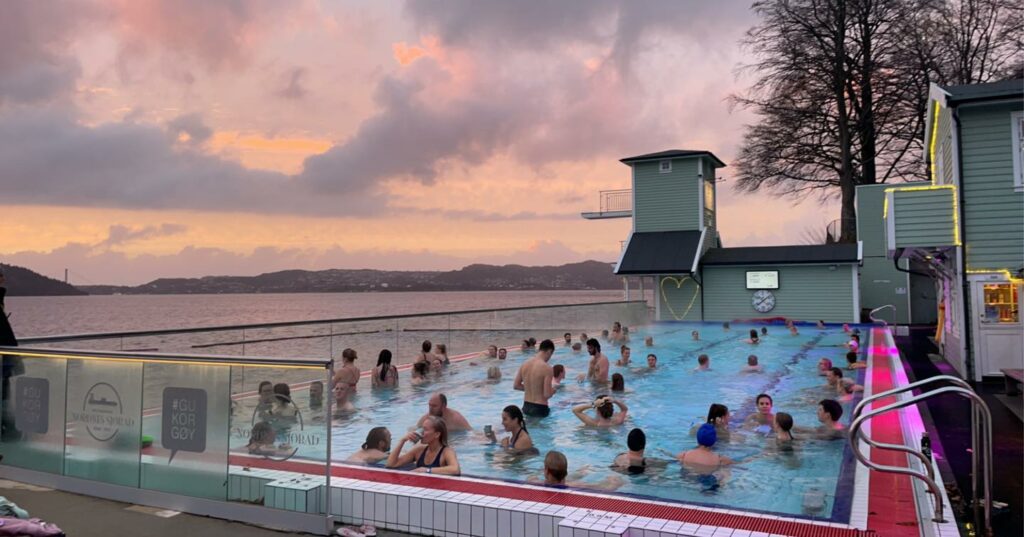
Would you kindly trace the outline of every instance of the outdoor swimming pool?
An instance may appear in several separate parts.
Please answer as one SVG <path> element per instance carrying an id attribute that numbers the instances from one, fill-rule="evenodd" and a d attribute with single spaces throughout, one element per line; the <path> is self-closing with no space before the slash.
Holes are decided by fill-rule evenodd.
<path id="1" fill-rule="evenodd" d="M 514 349 L 507 360 L 473 359 L 452 364 L 438 379 L 426 385 L 410 386 L 408 372 L 403 370 L 399 389 L 372 390 L 365 376 L 353 401 L 358 410 L 354 415 L 333 420 L 333 460 L 342 461 L 361 447 L 369 428 L 386 425 L 393 433 L 393 445 L 427 411 L 427 399 L 437 391 L 447 394 L 450 407 L 466 415 L 476 432 L 452 435 L 451 445 L 456 449 L 464 476 L 519 482 L 542 477 L 543 453 L 553 449 L 563 452 L 569 460 L 570 474 L 585 469 L 581 482 L 595 484 L 614 474 L 623 482 L 614 492 L 662 499 L 847 522 L 853 478 L 851 461 L 844 459 L 847 442 L 816 440 L 796 432 L 796 450 L 780 453 L 765 434 L 742 428 L 743 420 L 755 410 L 754 397 L 761 392 L 772 394 L 775 411 L 790 412 L 797 427 L 817 427 L 817 401 L 833 395 L 816 372 L 816 363 L 823 356 L 843 365 L 846 338 L 839 327 L 800 326 L 800 336 L 791 336 L 782 325 L 768 325 L 769 335 L 757 346 L 744 343 L 750 329 L 765 325 L 734 324 L 728 333 L 718 324 L 670 323 L 632 328 L 632 366 L 618 367 L 619 350 L 605 343 L 603 350 L 612 363 L 609 374 L 620 373 L 625 377 L 626 392 L 614 395 L 629 406 L 629 418 L 624 425 L 601 430 L 584 427 L 570 409 L 609 390 L 575 382 L 576 375 L 587 371 L 587 352 L 574 353 L 558 341 L 551 364 L 563 364 L 567 370 L 567 380 L 552 399 L 551 417 L 526 421 L 539 455 L 510 457 L 482 437 L 481 429 L 490 423 L 501 438 L 501 410 L 508 404 L 522 404 L 522 393 L 511 389 L 515 373 L 528 356 Z M 713 477 L 697 475 L 675 463 L 637 475 L 619 474 L 608 467 L 616 455 L 625 451 L 627 431 L 637 426 L 647 432 L 647 458 L 666 458 L 697 445 L 690 428 L 704 421 L 710 403 L 726 404 L 732 413 L 730 440 L 716 445 L 717 451 L 738 461 L 737 465 L 716 472 Z M 764 373 L 739 373 L 750 353 L 759 357 Z M 692 372 L 701 353 L 711 356 L 711 372 Z M 323 448 L 300 448 L 295 458 L 324 458 Z M 486 372 L 489 365 L 498 365 L 504 374 L 499 382 L 487 382 Z M 254 397 L 242 400 L 235 416 L 251 416 Z M 658 355 L 657 370 L 646 370 L 646 354 Z M 375 364 L 375 357 L 362 356 L 358 365 L 365 370 Z M 845 423 L 855 402 L 843 402 Z M 301 408 L 308 397 L 293 393 L 293 397 Z M 654 347 L 643 346 L 647 335 L 654 337 Z M 699 329 L 702 340 L 693 341 L 690 332 Z M 244 446 L 244 439 L 232 439 L 233 448 Z"/>

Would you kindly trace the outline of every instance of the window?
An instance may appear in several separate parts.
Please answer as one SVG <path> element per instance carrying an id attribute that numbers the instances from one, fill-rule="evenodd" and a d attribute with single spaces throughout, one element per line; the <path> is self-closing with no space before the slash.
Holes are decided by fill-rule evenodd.
<path id="1" fill-rule="evenodd" d="M 1014 187 L 1017 192 L 1024 192 L 1024 112 L 1013 112 L 1011 115 L 1011 124 L 1013 152 L 1013 161 Z"/>
<path id="2" fill-rule="evenodd" d="M 1019 322 L 1018 300 L 1017 289 L 1014 284 L 983 284 L 984 314 L 980 320 L 984 323 L 1015 323 Z"/>
<path id="3" fill-rule="evenodd" d="M 659 173 L 668 173 L 672 171 L 672 160 L 660 160 Z"/>

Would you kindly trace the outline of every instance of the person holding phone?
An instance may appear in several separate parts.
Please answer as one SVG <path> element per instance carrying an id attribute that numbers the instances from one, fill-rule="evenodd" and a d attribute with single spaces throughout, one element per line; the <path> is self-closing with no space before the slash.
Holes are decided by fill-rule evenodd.
<path id="1" fill-rule="evenodd" d="M 534 447 L 532 440 L 526 427 L 523 413 L 520 408 L 514 405 L 509 405 L 503 409 L 502 416 L 502 427 L 511 434 L 501 440 L 501 445 L 503 449 L 519 452 L 529 450 Z M 489 426 L 485 426 L 484 433 L 492 442 L 497 442 L 493 429 Z"/>
<path id="2" fill-rule="evenodd" d="M 423 425 L 422 434 L 415 431 L 410 432 L 400 439 L 398 444 L 389 454 L 386 465 L 387 468 L 398 468 L 414 463 L 415 467 L 414 472 L 459 476 L 461 472 L 460 467 L 455 450 L 448 445 L 448 430 L 443 419 L 431 415 L 426 417 L 422 421 Z M 416 444 L 405 453 L 401 453 L 408 442 Z"/>

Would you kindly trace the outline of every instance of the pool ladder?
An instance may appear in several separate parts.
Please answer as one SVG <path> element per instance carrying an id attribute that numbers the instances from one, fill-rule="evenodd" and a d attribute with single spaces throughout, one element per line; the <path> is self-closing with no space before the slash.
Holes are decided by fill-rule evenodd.
<path id="1" fill-rule="evenodd" d="M 946 522 L 943 509 L 942 492 L 935 481 L 933 462 L 922 451 L 903 445 L 877 442 L 862 433 L 861 428 L 866 421 L 878 416 L 940 395 L 957 394 L 970 400 L 972 404 L 972 500 L 977 520 L 978 508 L 983 509 L 983 521 L 986 535 L 992 535 L 991 515 L 992 437 L 992 420 L 988 406 L 966 381 L 949 375 L 939 375 L 873 395 L 862 400 L 853 410 L 853 421 L 850 428 L 849 442 L 854 455 L 862 464 L 876 471 L 906 475 L 919 479 L 925 483 L 935 500 L 935 515 L 932 521 L 940 523 Z M 911 468 L 880 465 L 869 460 L 860 450 L 858 444 L 859 439 L 878 449 L 900 451 L 917 458 L 926 470 L 923 474 Z M 908 399 L 900 400 L 879 408 L 873 408 L 865 413 L 865 409 L 870 403 L 927 385 L 941 383 L 952 384 L 942 387 L 930 388 Z M 983 455 L 983 505 L 978 501 L 979 447 Z"/>
<path id="2" fill-rule="evenodd" d="M 880 323 L 884 327 L 888 326 L 888 322 L 883 319 L 876 319 L 874 316 L 875 313 L 887 308 L 892 308 L 895 316 L 895 306 L 891 304 L 887 304 L 873 309 L 869 312 L 868 316 L 871 321 L 875 323 Z"/>

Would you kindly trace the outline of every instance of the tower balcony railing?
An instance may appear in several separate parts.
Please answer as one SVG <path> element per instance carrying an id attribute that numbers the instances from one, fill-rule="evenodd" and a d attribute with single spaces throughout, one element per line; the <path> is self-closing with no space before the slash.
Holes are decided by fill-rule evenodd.
<path id="1" fill-rule="evenodd" d="M 632 216 L 633 200 L 633 194 L 631 189 L 620 189 L 618 190 L 603 190 L 599 192 L 599 211 L 595 212 L 585 212 L 581 213 L 582 217 L 588 219 L 596 219 L 623 218 Z"/>

